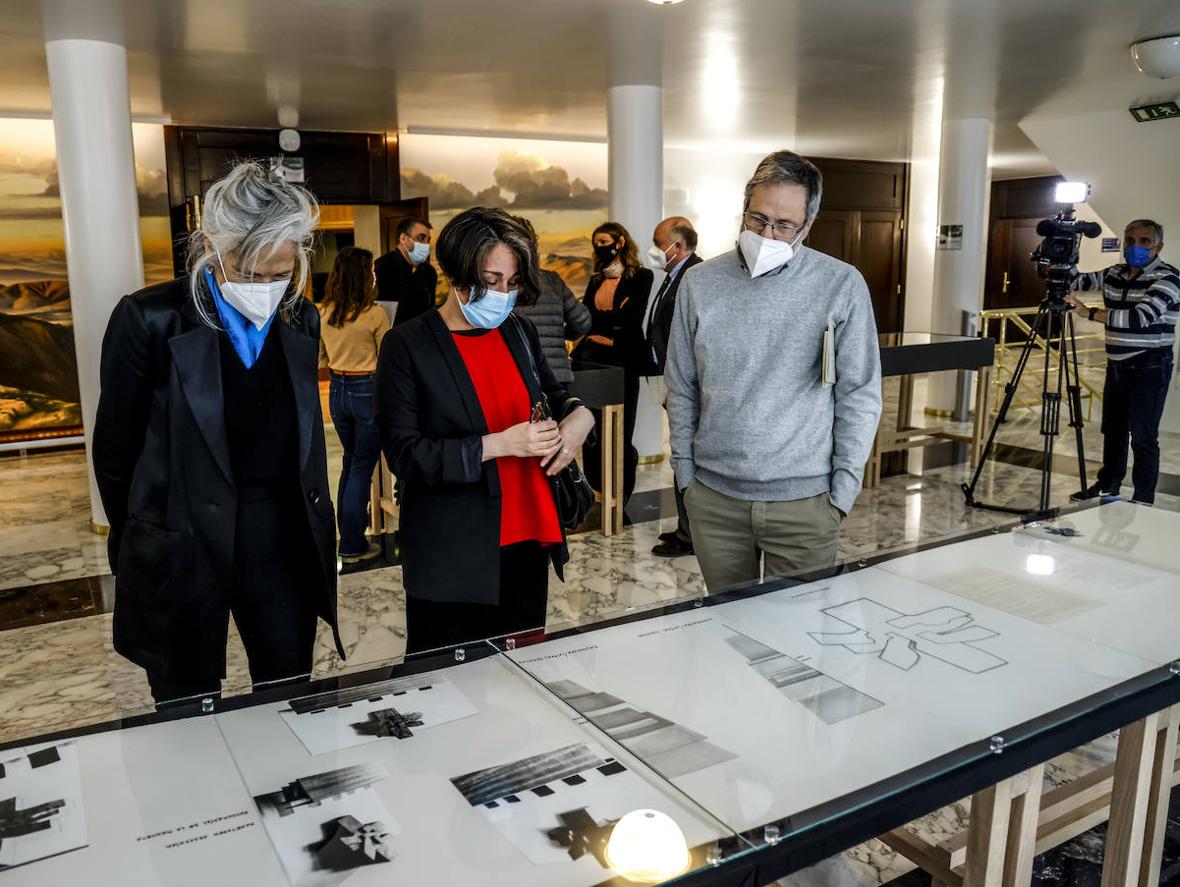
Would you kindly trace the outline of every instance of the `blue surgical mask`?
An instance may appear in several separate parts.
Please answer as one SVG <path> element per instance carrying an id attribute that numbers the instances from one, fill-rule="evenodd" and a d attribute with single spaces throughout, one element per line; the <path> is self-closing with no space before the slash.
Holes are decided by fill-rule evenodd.
<path id="1" fill-rule="evenodd" d="M 518 291 L 514 290 L 505 293 L 486 289 L 477 300 L 473 291 L 466 305 L 459 299 L 459 305 L 464 316 L 470 324 L 478 328 L 490 330 L 498 328 L 507 318 L 515 307 Z"/>
<path id="2" fill-rule="evenodd" d="M 1131 245 L 1124 248 L 1124 256 L 1128 265 L 1133 268 L 1144 268 L 1150 261 L 1150 251 L 1148 248 L 1136 245 Z"/>
<path id="3" fill-rule="evenodd" d="M 411 261 L 416 265 L 424 263 L 430 256 L 430 243 L 415 242 L 409 253 Z"/>

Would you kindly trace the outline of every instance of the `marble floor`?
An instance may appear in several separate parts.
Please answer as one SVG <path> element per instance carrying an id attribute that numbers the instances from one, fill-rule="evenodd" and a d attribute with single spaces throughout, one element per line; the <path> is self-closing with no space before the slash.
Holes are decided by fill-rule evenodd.
<path id="1" fill-rule="evenodd" d="M 80 452 L 0 457 L 0 712 L 0 742 L 149 711 L 153 705 L 142 673 L 113 652 L 111 644 L 111 589 L 103 539 L 90 532 L 86 471 Z M 569 628 L 701 596 L 705 590 L 695 558 L 661 559 L 650 554 L 659 531 L 672 528 L 671 474 L 666 462 L 641 466 L 637 490 L 659 504 L 657 521 L 639 520 L 613 539 L 587 533 L 571 539 L 571 560 L 564 585 L 552 580 L 547 623 L 549 630 Z M 855 560 L 1010 522 L 1011 516 L 966 507 L 959 486 L 969 476 L 963 464 L 925 469 L 920 454 L 910 458 L 911 473 L 886 478 L 878 487 L 863 492 L 843 528 L 840 558 Z M 401 660 L 405 648 L 404 599 L 399 566 L 380 566 L 341 575 L 339 593 L 341 630 L 348 657 L 341 662 L 323 630 L 317 642 L 314 673 L 318 676 L 358 671 Z M 879 842 L 871 841 L 784 881 L 791 887 L 880 885 L 907 875 L 913 866 Z M 977 493 L 982 501 L 1034 504 L 1040 473 L 1024 464 L 996 461 L 986 464 Z M 1054 786 L 1113 758 L 1113 740 L 1109 737 L 1052 762 L 1045 778 Z M 910 827 L 934 841 L 963 829 L 969 805 L 962 801 L 919 820 Z M 1026 411 L 1001 429 L 1000 442 L 1016 451 L 1040 450 L 1035 418 Z M 1061 455 L 1052 478 L 1053 502 L 1064 503 L 1078 486 L 1072 443 L 1058 448 Z M 226 694 L 248 692 L 250 685 L 242 648 L 231 626 Z M 1180 477 L 1180 440 L 1164 441 L 1164 472 Z M 1158 507 L 1180 511 L 1180 495 L 1160 493 Z M 331 470 L 338 472 L 339 450 L 334 433 L 329 433 Z M 1040 880 L 1038 884 L 1070 884 L 1069 880 Z M 1091 447 L 1098 436 L 1088 431 Z"/>

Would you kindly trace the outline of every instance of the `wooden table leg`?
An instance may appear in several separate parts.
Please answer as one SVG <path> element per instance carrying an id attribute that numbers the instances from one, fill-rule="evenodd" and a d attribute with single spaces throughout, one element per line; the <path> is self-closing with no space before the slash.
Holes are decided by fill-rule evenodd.
<path id="1" fill-rule="evenodd" d="M 1036 841 L 1043 785 L 1044 764 L 1035 767 L 1026 772 L 1028 782 L 1024 791 L 1013 799 L 1005 863 L 1003 884 L 1007 887 L 1029 887 L 1032 881 L 1034 860 L 1036 853 Z"/>
<path id="2" fill-rule="evenodd" d="M 1012 780 L 1008 779 L 975 793 L 972 798 L 964 880 L 964 887 L 1002 887 L 1004 871 L 1004 858 L 1006 853 L 1012 804 Z"/>
<path id="3" fill-rule="evenodd" d="M 992 376 L 992 367 L 982 367 L 977 372 L 976 393 L 970 464 L 972 469 L 977 467 L 981 458 L 989 426 L 990 412 L 990 400 Z"/>
<path id="4" fill-rule="evenodd" d="M 1159 887 L 1162 862 L 1162 855 L 1169 810 L 1170 793 L 1180 725 L 1180 706 L 1175 706 L 1165 715 L 1166 723 L 1161 725 L 1157 734 L 1147 811 L 1148 819 L 1144 837 L 1143 857 L 1139 876 L 1138 887 Z"/>
<path id="5" fill-rule="evenodd" d="M 1027 887 L 1031 882 L 1044 770 L 1043 764 L 978 792 L 973 796 L 963 878 L 963 887 Z"/>
<path id="6" fill-rule="evenodd" d="M 621 532 L 623 528 L 623 467 L 624 435 L 623 410 L 622 405 L 608 405 L 602 409 L 601 484 L 602 532 L 604 536 L 609 537 Z"/>
<path id="7" fill-rule="evenodd" d="M 1177 723 L 1180 706 L 1148 717 L 1125 727 L 1120 732 L 1111 797 L 1111 811 L 1107 835 L 1101 887 L 1132 885 L 1155 887 L 1159 882 L 1163 841 L 1177 740 Z"/>
<path id="8" fill-rule="evenodd" d="M 616 405 L 609 408 L 614 412 L 614 433 L 612 439 L 612 443 L 614 450 L 614 483 L 615 495 L 613 504 L 614 534 L 623 532 L 624 516 L 624 471 L 625 429 L 623 405 Z"/>

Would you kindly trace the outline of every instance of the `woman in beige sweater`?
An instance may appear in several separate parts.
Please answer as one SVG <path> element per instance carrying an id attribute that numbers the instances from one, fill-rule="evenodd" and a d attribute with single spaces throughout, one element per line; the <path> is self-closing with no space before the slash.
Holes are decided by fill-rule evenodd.
<path id="1" fill-rule="evenodd" d="M 372 252 L 361 248 L 347 247 L 339 252 L 326 286 L 325 300 L 319 307 L 321 317 L 320 366 L 330 368 L 329 410 L 337 433 L 344 448 L 343 465 L 336 501 L 340 536 L 339 555 L 346 564 L 377 557 L 381 547 L 366 541 L 365 530 L 368 525 L 371 481 L 380 453 L 378 431 L 374 420 L 373 383 L 380 343 L 390 326 L 385 310 L 377 305 Z"/>

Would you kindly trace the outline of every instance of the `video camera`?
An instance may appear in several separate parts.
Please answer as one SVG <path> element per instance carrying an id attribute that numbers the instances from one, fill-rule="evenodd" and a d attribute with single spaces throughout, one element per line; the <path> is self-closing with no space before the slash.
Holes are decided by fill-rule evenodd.
<path id="1" fill-rule="evenodd" d="M 1075 219 L 1072 207 L 1053 218 L 1041 220 L 1036 227 L 1036 233 L 1044 239 L 1030 257 L 1036 264 L 1039 275 L 1047 280 L 1047 297 L 1052 307 L 1058 310 L 1065 310 L 1064 298 L 1070 291 L 1077 274 L 1081 237 L 1096 238 L 1102 233 L 1100 224 Z"/>

